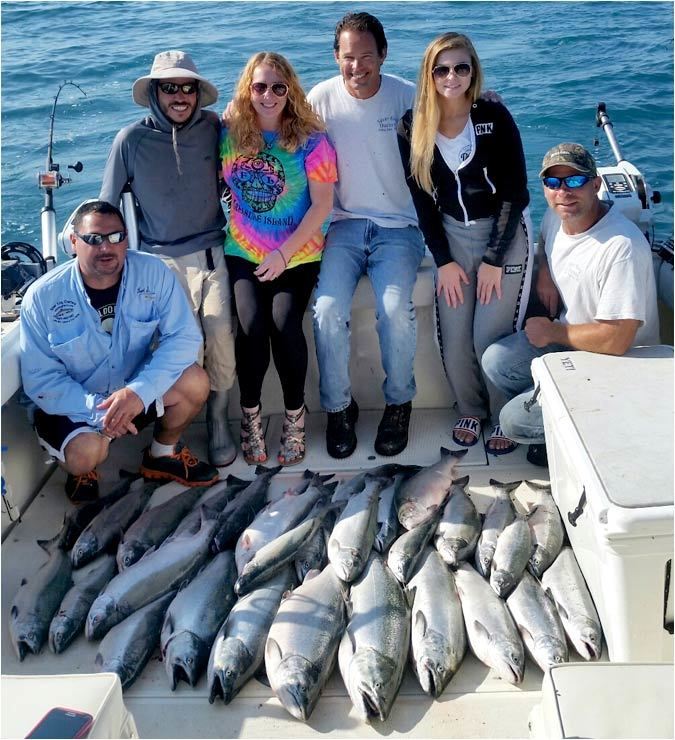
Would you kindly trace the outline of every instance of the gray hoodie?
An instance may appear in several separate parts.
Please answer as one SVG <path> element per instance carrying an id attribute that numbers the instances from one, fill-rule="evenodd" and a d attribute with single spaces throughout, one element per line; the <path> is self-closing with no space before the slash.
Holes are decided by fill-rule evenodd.
<path id="1" fill-rule="evenodd" d="M 174 131 L 174 126 L 159 108 L 154 83 L 150 90 L 150 115 L 122 129 L 116 136 L 104 170 L 100 198 L 118 206 L 123 188 L 128 182 L 140 207 L 138 216 L 142 250 L 171 257 L 179 257 L 209 248 L 223 248 L 226 219 L 220 203 L 218 176 L 220 165 L 218 150 L 220 131 L 219 117 L 212 111 L 202 110 L 199 103 L 190 121 Z"/>

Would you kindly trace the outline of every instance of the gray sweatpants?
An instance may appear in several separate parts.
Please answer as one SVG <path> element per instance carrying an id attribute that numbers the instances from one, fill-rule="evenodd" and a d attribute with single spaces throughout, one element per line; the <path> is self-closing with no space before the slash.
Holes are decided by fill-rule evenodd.
<path id="1" fill-rule="evenodd" d="M 497 421 L 499 410 L 506 400 L 484 376 L 480 366 L 481 357 L 486 348 L 495 341 L 520 329 L 529 299 L 533 259 L 529 212 L 526 208 L 513 240 L 507 250 L 502 270 L 502 299 L 497 301 L 494 291 L 488 305 L 481 305 L 477 299 L 477 274 L 493 224 L 493 219 L 479 219 L 468 226 L 448 216 L 444 215 L 444 226 L 454 260 L 465 270 L 470 282 L 469 286 L 462 284 L 464 303 L 454 308 L 448 305 L 444 298 L 436 297 L 436 325 L 438 342 L 445 371 L 459 414 Z"/>

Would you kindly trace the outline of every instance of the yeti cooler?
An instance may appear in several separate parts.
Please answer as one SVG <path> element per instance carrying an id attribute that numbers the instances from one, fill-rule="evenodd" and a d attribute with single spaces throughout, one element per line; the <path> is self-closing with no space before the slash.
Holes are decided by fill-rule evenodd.
<path id="1" fill-rule="evenodd" d="M 620 357 L 577 351 L 552 353 L 532 361 L 532 373 L 540 389 L 552 490 L 572 546 L 599 613 L 611 661 L 673 661 L 673 347 L 637 348 Z"/>

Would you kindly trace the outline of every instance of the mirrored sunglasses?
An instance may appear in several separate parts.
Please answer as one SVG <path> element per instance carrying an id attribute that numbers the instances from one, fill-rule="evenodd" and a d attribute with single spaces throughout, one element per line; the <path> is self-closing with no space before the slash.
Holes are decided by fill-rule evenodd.
<path id="1" fill-rule="evenodd" d="M 471 65 L 468 63 L 459 63 L 453 66 L 441 65 L 434 66 L 431 73 L 435 79 L 445 79 L 452 70 L 457 77 L 468 77 L 471 73 Z"/>
<path id="2" fill-rule="evenodd" d="M 196 94 L 198 92 L 199 86 L 198 82 L 192 82 L 180 84 L 172 82 L 160 82 L 158 85 L 159 89 L 164 93 L 168 95 L 173 95 L 177 94 L 179 90 L 186 95 Z"/>
<path id="3" fill-rule="evenodd" d="M 269 87 L 274 95 L 278 97 L 283 97 L 287 95 L 289 89 L 287 84 L 279 82 L 269 85 L 263 82 L 255 82 L 251 84 L 251 89 L 255 94 L 263 96 Z"/>
<path id="4" fill-rule="evenodd" d="M 590 176 L 581 174 L 567 176 L 562 178 L 558 177 L 548 176 L 541 178 L 543 183 L 546 188 L 554 190 L 560 189 L 563 183 L 569 189 L 577 189 L 582 187 L 592 179 Z"/>
<path id="5" fill-rule="evenodd" d="M 126 239 L 127 235 L 127 231 L 117 231 L 106 234 L 92 233 L 81 234 L 75 231 L 74 234 L 88 245 L 99 247 L 106 241 L 112 245 L 117 245 Z"/>

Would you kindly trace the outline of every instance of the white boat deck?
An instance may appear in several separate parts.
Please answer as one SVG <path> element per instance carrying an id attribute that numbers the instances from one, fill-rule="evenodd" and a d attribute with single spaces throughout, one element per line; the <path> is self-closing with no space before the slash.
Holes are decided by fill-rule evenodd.
<path id="1" fill-rule="evenodd" d="M 205 675 L 194 689 L 182 682 L 172 693 L 157 651 L 135 684 L 124 695 L 125 703 L 134 716 L 141 737 L 261 737 L 294 738 L 318 736 L 353 737 L 391 736 L 426 737 L 527 737 L 529 712 L 540 700 L 543 673 L 529 658 L 523 683 L 516 688 L 500 679 L 469 653 L 439 701 L 423 695 L 409 667 L 388 721 L 370 726 L 361 722 L 352 706 L 337 669 L 331 677 L 309 722 L 304 725 L 287 714 L 268 687 L 253 679 L 227 707 L 219 699 L 209 706 Z M 9 639 L 8 610 L 22 577 L 34 572 L 45 559 L 35 540 L 51 538 L 60 528 L 65 510 L 70 506 L 62 490 L 66 474 L 57 469 L 2 544 L 2 673 L 7 675 L 93 673 L 97 645 L 80 636 L 62 655 L 53 655 L 46 646 L 39 656 L 29 655 L 19 663 Z M 381 458 L 373 452 L 373 442 L 381 411 L 362 411 L 357 427 L 359 446 L 352 457 L 338 462 L 325 454 L 323 413 L 308 415 L 308 453 L 303 465 L 283 471 L 273 479 L 272 491 L 277 494 L 296 483 L 305 467 L 320 472 L 335 472 L 339 479 L 386 461 L 427 465 L 437 460 L 440 446 L 453 447 L 450 430 L 454 420 L 446 410 L 413 410 L 409 447 L 397 458 Z M 525 459 L 525 447 L 501 458 L 486 456 L 479 442 L 462 461 L 461 474 L 470 474 L 468 489 L 479 511 L 485 511 L 490 497 L 489 479 L 548 481 L 548 470 L 531 466 Z M 101 469 L 103 493 L 111 489 L 120 468 L 138 470 L 142 448 L 151 434 L 147 429 L 139 439 L 124 439 L 113 445 L 110 458 Z M 205 423 L 194 423 L 186 436 L 192 451 L 203 456 L 206 450 Z M 270 466 L 274 465 L 282 417 L 270 417 L 267 432 Z M 239 457 L 232 466 L 223 469 L 223 477 L 230 473 L 251 479 L 253 471 Z M 516 497 L 526 503 L 529 488 L 521 486 Z M 580 660 L 571 650 L 571 659 Z"/>

